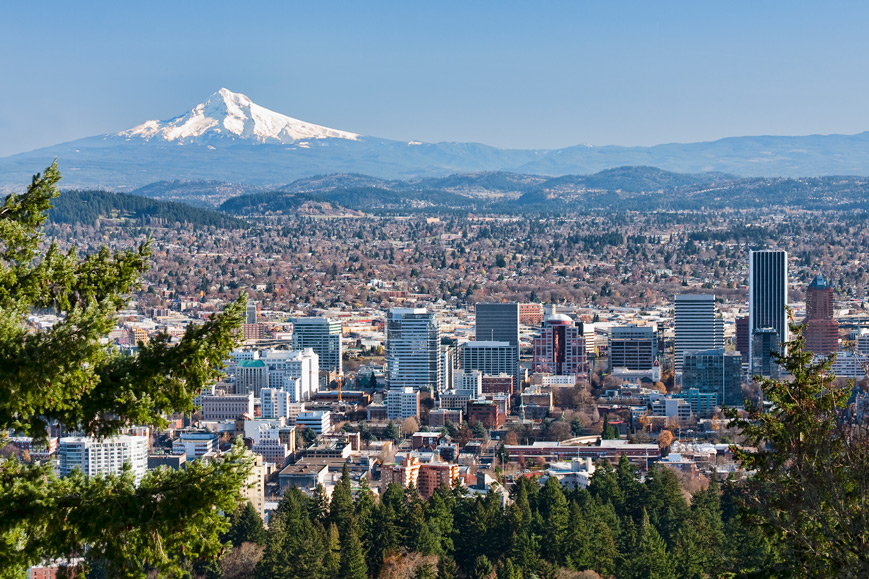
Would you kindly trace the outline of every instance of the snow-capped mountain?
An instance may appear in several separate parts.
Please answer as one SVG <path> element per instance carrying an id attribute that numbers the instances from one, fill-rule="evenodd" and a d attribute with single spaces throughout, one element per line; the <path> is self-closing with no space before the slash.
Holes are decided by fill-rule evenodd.
<path id="1" fill-rule="evenodd" d="M 334 138 L 356 140 L 359 135 L 306 122 L 269 110 L 254 103 L 245 95 L 223 88 L 185 114 L 167 121 L 150 120 L 130 129 L 121 132 L 116 135 L 132 139 L 159 140 L 181 143 L 203 142 L 213 139 L 241 139 L 262 143 L 276 143 L 287 144 L 312 139 Z"/>
<path id="2" fill-rule="evenodd" d="M 680 173 L 720 172 L 744 176 L 869 175 L 869 132 L 852 135 L 832 135 L 733 137 L 710 142 L 665 144 L 649 147 L 596 146 L 581 145 L 552 150 L 502 149 L 476 143 L 399 141 L 355 134 L 309 123 L 263 108 L 244 95 L 222 89 L 186 113 L 168 121 L 148 121 L 129 130 L 80 139 L 0 159 L 0 193 L 20 189 L 56 158 L 64 177 L 61 186 L 68 188 L 131 191 L 156 182 L 220 181 L 239 185 L 272 188 L 303 178 L 340 173 L 354 173 L 389 179 L 407 179 L 491 171 L 544 175 L 585 175 L 621 166 L 649 166 Z"/>

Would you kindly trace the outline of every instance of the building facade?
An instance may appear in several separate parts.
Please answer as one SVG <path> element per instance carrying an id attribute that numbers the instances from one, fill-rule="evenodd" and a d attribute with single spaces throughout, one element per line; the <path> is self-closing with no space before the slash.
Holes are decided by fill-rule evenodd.
<path id="1" fill-rule="evenodd" d="M 588 371 L 584 338 L 581 331 L 569 316 L 561 314 L 553 314 L 544 319 L 541 335 L 533 339 L 533 358 L 532 367 L 534 372 L 558 375 L 571 375 L 578 379 L 586 378 Z"/>
<path id="2" fill-rule="evenodd" d="M 386 393 L 386 406 L 388 418 L 392 420 L 402 420 L 408 418 L 419 418 L 420 393 L 412 387 L 405 387 L 403 388 L 390 388 Z"/>
<path id="3" fill-rule="evenodd" d="M 713 393 L 717 395 L 717 400 L 722 404 L 729 407 L 740 406 L 745 402 L 742 393 L 742 356 L 737 352 L 730 352 L 721 348 L 702 351 L 685 352 L 682 376 L 682 383 L 683 393 L 695 389 L 700 393 Z"/>
<path id="4" fill-rule="evenodd" d="M 474 341 L 462 344 L 460 348 L 460 363 L 462 370 L 468 371 L 475 370 L 481 371 L 483 375 L 498 375 L 506 373 L 512 376 L 515 385 L 519 375 L 519 360 L 517 351 L 518 345 L 513 345 L 506 341 Z"/>
<path id="5" fill-rule="evenodd" d="M 342 375 L 342 347 L 341 343 L 342 327 L 340 321 L 324 318 L 312 317 L 310 318 L 293 318 L 293 325 L 292 346 L 294 350 L 312 349 L 319 356 L 319 367 L 320 371 Z"/>
<path id="6" fill-rule="evenodd" d="M 60 476 L 66 476 L 76 469 L 89 476 L 111 474 L 121 474 L 125 463 L 129 463 L 136 482 L 140 482 L 147 470 L 148 460 L 148 436 L 139 436 L 122 435 L 100 440 L 89 437 L 65 437 L 60 439 L 58 445 L 58 463 Z"/>
<path id="7" fill-rule="evenodd" d="M 723 338 L 723 330 L 720 334 L 716 330 L 716 315 L 713 294 L 680 294 L 675 297 L 675 331 L 674 368 L 677 373 L 682 372 L 683 358 L 685 352 L 709 350 L 724 347 Z"/>
<path id="8" fill-rule="evenodd" d="M 822 275 L 817 275 L 807 288 L 806 297 L 806 317 L 804 321 L 803 335 L 805 339 L 805 348 L 815 354 L 821 356 L 829 356 L 838 350 L 838 339 L 839 323 L 834 319 L 833 294 L 833 288 Z"/>
<path id="9" fill-rule="evenodd" d="M 615 326 L 611 328 L 608 346 L 608 364 L 610 372 L 615 368 L 626 368 L 632 370 L 651 370 L 658 355 L 658 342 L 657 333 L 653 327 L 645 326 L 628 325 L 626 326 Z"/>
<path id="10" fill-rule="evenodd" d="M 436 314 L 421 308 L 394 308 L 389 311 L 386 328 L 386 346 L 387 384 L 390 389 L 411 387 L 415 390 L 426 389 L 436 391 L 442 383 L 442 361 L 440 345 L 440 330 Z"/>
<path id="11" fill-rule="evenodd" d="M 762 359 L 765 354 L 757 358 L 754 353 L 755 333 L 762 328 L 766 334 L 769 329 L 775 330 L 778 344 L 783 344 L 789 339 L 786 312 L 788 301 L 787 293 L 788 257 L 787 252 L 782 250 L 749 251 L 749 331 L 752 338 L 749 346 L 750 350 L 749 355 L 752 365 L 751 374 L 760 374 L 753 366 L 755 359 Z"/>

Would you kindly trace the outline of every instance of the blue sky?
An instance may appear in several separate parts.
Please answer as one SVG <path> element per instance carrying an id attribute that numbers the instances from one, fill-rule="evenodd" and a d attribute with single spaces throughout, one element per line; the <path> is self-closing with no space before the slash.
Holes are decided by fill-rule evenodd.
<path id="1" fill-rule="evenodd" d="M 635 145 L 706 140 L 749 134 L 857 133 L 869 129 L 869 3 L 863 2 L 437 2 L 354 2 L 6 2 L 0 11 L 0 157 L 95 134 L 119 131 L 149 119 L 166 119 L 183 113 L 224 86 L 278 112 L 331 127 L 398 140 L 473 141 L 502 147 L 553 148 L 581 143 Z"/>

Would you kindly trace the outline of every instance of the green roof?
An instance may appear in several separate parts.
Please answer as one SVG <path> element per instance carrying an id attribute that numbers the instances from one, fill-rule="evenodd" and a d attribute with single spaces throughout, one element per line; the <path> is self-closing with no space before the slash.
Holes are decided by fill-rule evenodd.
<path id="1" fill-rule="evenodd" d="M 241 360 L 237 366 L 243 368 L 250 368 L 265 367 L 264 361 L 260 360 Z"/>

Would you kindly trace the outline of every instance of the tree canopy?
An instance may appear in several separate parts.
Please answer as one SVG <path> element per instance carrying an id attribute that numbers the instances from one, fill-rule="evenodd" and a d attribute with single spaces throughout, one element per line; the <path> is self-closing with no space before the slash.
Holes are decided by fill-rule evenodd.
<path id="1" fill-rule="evenodd" d="M 168 413 L 193 411 L 193 396 L 220 376 L 220 366 L 234 346 L 244 311 L 243 299 L 228 305 L 224 312 L 201 325 L 191 325 L 177 344 L 164 334 L 142 346 L 138 355 L 123 355 L 103 340 L 116 323 L 116 315 L 148 266 L 150 243 L 115 254 L 106 249 L 81 257 L 74 248 L 63 252 L 55 242 L 46 243 L 42 229 L 61 177 L 56 162 L 33 179 L 25 193 L 8 195 L 0 208 L 0 433 L 12 431 L 44 442 L 50 426 L 97 437 L 111 437 L 131 425 L 163 427 Z M 180 571 L 183 559 L 214 558 L 221 552 L 220 533 L 228 528 L 226 513 L 235 513 L 250 464 L 240 447 L 209 463 L 193 462 L 186 471 L 150 470 L 137 486 L 132 473 L 89 477 L 77 472 L 60 480 L 49 465 L 27 464 L 12 458 L 0 462 L 0 577 L 20 577 L 28 565 L 51 559 L 86 555 L 116 577 L 143 577 L 151 568 L 169 574 Z M 50 328 L 36 330 L 27 326 L 27 316 L 37 309 L 56 312 L 60 320 Z"/>

